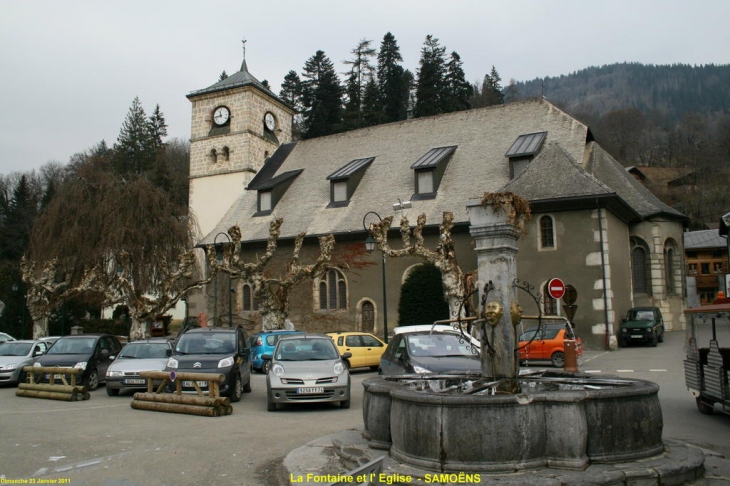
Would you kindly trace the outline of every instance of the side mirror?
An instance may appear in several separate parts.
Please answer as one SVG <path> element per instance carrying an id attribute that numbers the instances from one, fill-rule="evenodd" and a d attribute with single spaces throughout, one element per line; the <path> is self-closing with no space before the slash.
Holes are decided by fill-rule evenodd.
<path id="1" fill-rule="evenodd" d="M 342 357 L 340 358 L 347 359 L 348 359 L 352 357 L 352 353 L 350 352 L 346 352 L 340 356 Z"/>
<path id="2" fill-rule="evenodd" d="M 33 356 L 34 357 L 40 356 L 44 354 L 43 351 L 39 350 L 35 350 L 37 351 L 34 351 Z"/>
<path id="3" fill-rule="evenodd" d="M 106 357 L 105 358 L 110 356 L 110 351 L 107 349 L 102 349 L 100 354 L 101 354 L 102 357 Z"/>
<path id="4" fill-rule="evenodd" d="M 263 361 L 268 361 L 272 360 L 272 355 L 270 354 L 265 354 L 261 356 L 261 359 L 265 360 Z"/>

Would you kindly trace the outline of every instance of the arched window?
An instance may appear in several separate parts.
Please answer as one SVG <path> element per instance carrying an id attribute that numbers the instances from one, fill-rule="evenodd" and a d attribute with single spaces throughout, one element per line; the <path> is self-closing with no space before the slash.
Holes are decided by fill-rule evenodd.
<path id="1" fill-rule="evenodd" d="M 668 296 L 675 293 L 674 265 L 674 249 L 670 247 L 665 249 L 665 280 L 667 292 Z"/>
<path id="2" fill-rule="evenodd" d="M 558 315 L 558 301 L 550 296 L 548 292 L 548 283 L 546 282 L 543 286 L 542 290 L 543 300 L 543 314 L 547 316 L 554 316 Z"/>
<path id="3" fill-rule="evenodd" d="M 254 295 L 254 293 L 251 285 L 247 284 L 243 284 L 242 288 L 243 310 L 246 311 L 254 311 L 258 310 L 258 302 Z"/>
<path id="4" fill-rule="evenodd" d="M 648 246 L 642 241 L 638 239 L 632 239 L 631 261 L 632 267 L 632 280 L 634 293 L 643 293 L 651 295 L 650 262 Z"/>
<path id="5" fill-rule="evenodd" d="M 335 269 L 330 269 L 322 278 L 319 283 L 319 310 L 326 310 L 347 309 L 347 284 L 343 274 L 339 271 Z"/>
<path id="6" fill-rule="evenodd" d="M 223 156 L 225 161 L 229 161 L 230 153 L 228 146 L 224 146 L 222 152 L 223 150 Z"/>
<path id="7" fill-rule="evenodd" d="M 216 163 L 217 161 L 217 151 L 215 148 L 210 150 L 210 156 L 212 159 L 213 163 Z"/>
<path id="8" fill-rule="evenodd" d="M 554 249 L 556 246 L 555 242 L 554 221 L 552 217 L 546 215 L 539 218 L 539 227 L 540 249 Z"/>

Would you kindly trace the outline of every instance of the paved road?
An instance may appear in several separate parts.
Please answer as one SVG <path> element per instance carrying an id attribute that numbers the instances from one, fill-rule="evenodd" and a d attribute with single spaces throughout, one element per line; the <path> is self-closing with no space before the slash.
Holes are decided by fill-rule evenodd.
<path id="1" fill-rule="evenodd" d="M 15 397 L 15 387 L 0 387 L 0 431 L 2 438 L 0 453 L 0 479 L 70 480 L 71 485 L 213 485 L 276 486 L 282 484 L 280 462 L 288 452 L 316 438 L 345 429 L 359 429 L 362 425 L 362 380 L 375 374 L 369 371 L 354 371 L 352 409 L 344 410 L 331 406 L 305 406 L 272 412 L 266 412 L 264 375 L 254 374 L 252 393 L 235 405 L 233 415 L 214 418 L 133 410 L 129 405 L 132 396 L 108 397 L 103 388 L 93 392 L 91 400 L 73 403 Z M 700 414 L 685 387 L 682 366 L 684 333 L 672 331 L 657 348 L 635 347 L 612 352 L 589 351 L 578 361 L 581 371 L 647 379 L 658 383 L 665 424 L 663 437 L 678 439 L 730 458 L 730 416 L 718 413 L 710 416 Z M 710 476 L 730 479 L 730 461 L 716 460 L 707 462 Z M 533 369 L 541 368 L 531 363 Z"/>

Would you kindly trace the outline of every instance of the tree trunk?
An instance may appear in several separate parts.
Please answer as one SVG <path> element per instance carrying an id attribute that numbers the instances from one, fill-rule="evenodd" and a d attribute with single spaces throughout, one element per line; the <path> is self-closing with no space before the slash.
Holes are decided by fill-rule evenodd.
<path id="1" fill-rule="evenodd" d="M 284 323 L 288 315 L 288 314 L 276 308 L 269 308 L 268 311 L 261 314 L 262 320 L 262 326 L 263 330 L 275 330 L 284 328 Z"/>
<path id="2" fill-rule="evenodd" d="M 151 337 L 151 320 L 149 319 L 140 320 L 133 317 L 130 331 L 129 336 L 130 341 L 133 341 L 143 339 L 147 339 Z"/>
<path id="3" fill-rule="evenodd" d="M 38 316 L 32 314 L 33 324 L 33 330 L 32 339 L 37 339 L 43 337 L 47 337 L 49 332 L 48 329 L 48 325 L 49 317 L 46 315 Z"/>

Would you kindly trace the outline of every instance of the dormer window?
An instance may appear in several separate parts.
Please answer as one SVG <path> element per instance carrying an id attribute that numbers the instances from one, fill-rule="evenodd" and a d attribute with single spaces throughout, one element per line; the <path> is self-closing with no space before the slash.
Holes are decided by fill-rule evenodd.
<path id="1" fill-rule="evenodd" d="M 374 159 L 373 157 L 352 160 L 326 178 L 330 181 L 331 202 L 327 207 L 340 207 L 347 206 L 359 183 L 366 169 Z"/>
<path id="2" fill-rule="evenodd" d="M 548 132 L 538 132 L 533 134 L 520 135 L 508 150 L 505 155 L 509 159 L 510 167 L 510 178 L 514 180 L 522 171 L 528 167 L 534 156 L 539 150 Z"/>
<path id="3" fill-rule="evenodd" d="M 449 160 L 457 146 L 447 146 L 433 149 L 428 152 L 410 167 L 414 170 L 415 186 L 415 193 L 411 199 L 428 199 L 435 198 L 439 186 Z"/>
<path id="4" fill-rule="evenodd" d="M 273 209 L 272 202 L 272 193 L 269 189 L 269 191 L 258 191 L 258 212 L 269 212 Z"/>
<path id="5" fill-rule="evenodd" d="M 288 188 L 304 169 L 300 169 L 280 174 L 265 182 L 259 184 L 254 188 L 248 188 L 257 190 L 257 211 L 253 216 L 262 216 L 270 214 L 273 210 L 278 202 L 283 196 Z"/>

